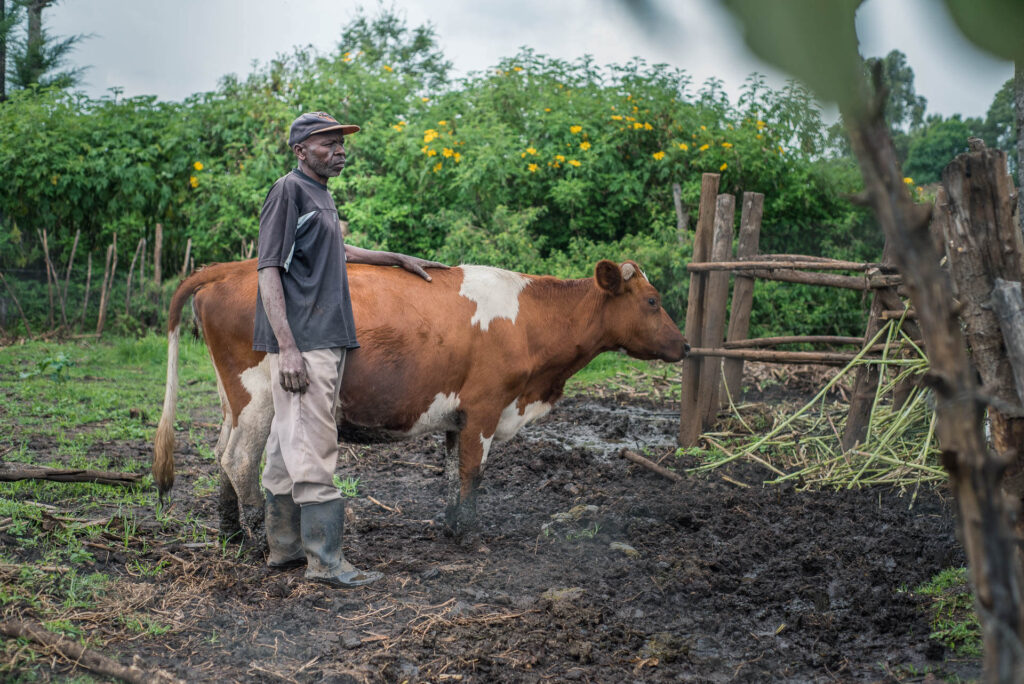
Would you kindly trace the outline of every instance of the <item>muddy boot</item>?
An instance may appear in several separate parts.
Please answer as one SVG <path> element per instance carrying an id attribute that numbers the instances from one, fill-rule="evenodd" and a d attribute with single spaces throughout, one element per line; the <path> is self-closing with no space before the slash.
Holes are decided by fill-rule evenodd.
<path id="1" fill-rule="evenodd" d="M 265 521 L 268 549 L 267 563 L 269 567 L 279 569 L 293 568 L 306 564 L 306 556 L 302 546 L 300 534 L 300 507 L 295 503 L 290 495 L 275 495 L 266 491 Z"/>
<path id="2" fill-rule="evenodd" d="M 307 504 L 301 507 L 301 531 L 302 543 L 307 555 L 308 565 L 305 575 L 307 579 L 342 588 L 356 587 L 366 585 L 379 579 L 384 575 L 375 571 L 360 571 L 345 560 L 341 546 L 344 527 L 344 500 L 336 499 L 327 502 L 316 504 Z"/>

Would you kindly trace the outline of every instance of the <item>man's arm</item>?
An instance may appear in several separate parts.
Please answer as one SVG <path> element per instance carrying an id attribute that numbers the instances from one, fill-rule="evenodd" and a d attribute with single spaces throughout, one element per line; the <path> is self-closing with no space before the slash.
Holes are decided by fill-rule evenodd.
<path id="1" fill-rule="evenodd" d="M 266 267 L 258 271 L 258 281 L 261 298 L 267 317 L 278 343 L 279 351 L 279 368 L 280 382 L 283 388 L 291 392 L 303 392 L 310 385 L 304 362 L 295 342 L 294 337 L 287 319 L 280 269 L 276 267 Z"/>
<path id="2" fill-rule="evenodd" d="M 447 265 L 402 254 L 390 252 L 370 250 L 345 244 L 346 260 L 350 263 L 393 266 L 398 266 L 419 276 L 428 281 L 432 280 L 424 269 L 429 268 L 435 268 L 448 269 Z"/>

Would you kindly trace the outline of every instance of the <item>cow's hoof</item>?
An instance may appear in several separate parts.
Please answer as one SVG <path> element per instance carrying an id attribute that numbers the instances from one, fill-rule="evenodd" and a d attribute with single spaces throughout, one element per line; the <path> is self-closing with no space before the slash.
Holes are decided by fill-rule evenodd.
<path id="1" fill-rule="evenodd" d="M 265 529 L 265 511 L 263 505 L 247 506 L 243 505 L 240 512 L 241 524 L 243 533 L 241 540 L 244 546 L 263 552 L 267 551 L 267 543 Z"/>
<path id="2" fill-rule="evenodd" d="M 452 538 L 457 544 L 464 545 L 470 542 L 477 530 L 475 511 L 464 505 L 446 508 L 443 530 L 445 535 Z"/>

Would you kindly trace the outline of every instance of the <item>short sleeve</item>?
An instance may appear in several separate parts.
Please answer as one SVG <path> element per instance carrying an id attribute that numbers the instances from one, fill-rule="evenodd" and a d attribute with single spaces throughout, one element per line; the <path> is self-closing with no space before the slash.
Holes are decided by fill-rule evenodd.
<path id="1" fill-rule="evenodd" d="M 269 267 L 287 267 L 294 244 L 298 210 L 295 202 L 285 190 L 286 184 L 279 181 L 271 189 L 266 198 L 261 212 L 259 224 L 258 256 L 257 269 Z"/>

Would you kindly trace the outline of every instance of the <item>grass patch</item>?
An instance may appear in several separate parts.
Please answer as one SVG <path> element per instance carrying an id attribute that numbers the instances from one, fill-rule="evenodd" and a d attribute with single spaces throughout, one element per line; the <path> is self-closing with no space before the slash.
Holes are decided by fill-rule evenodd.
<path id="1" fill-rule="evenodd" d="M 680 397 L 679 379 L 681 366 L 664 362 L 633 359 L 624 353 L 608 352 L 599 355 L 566 382 L 565 393 L 569 395 L 585 395 L 603 397 L 624 394 L 636 397 L 645 397 L 658 401 L 678 401 Z"/>
<path id="2" fill-rule="evenodd" d="M 930 614 L 931 638 L 941 643 L 958 657 L 981 657 L 982 653 L 981 627 L 974 609 L 974 597 L 968 582 L 966 567 L 945 569 L 914 590 L 917 595 L 927 597 L 929 601 L 928 609 Z"/>

